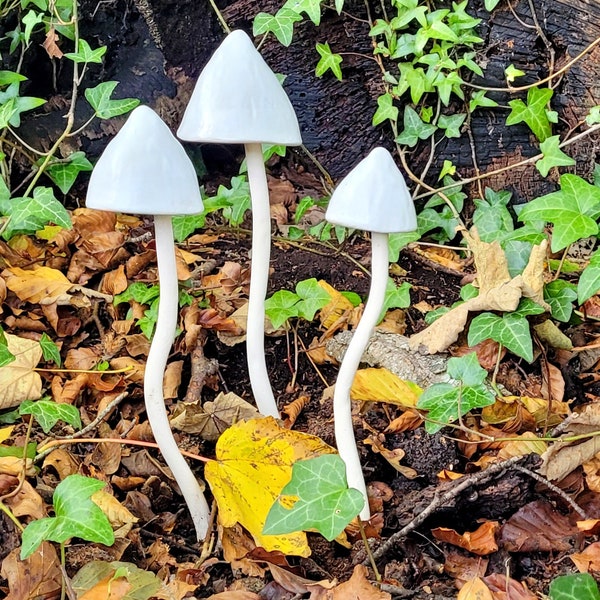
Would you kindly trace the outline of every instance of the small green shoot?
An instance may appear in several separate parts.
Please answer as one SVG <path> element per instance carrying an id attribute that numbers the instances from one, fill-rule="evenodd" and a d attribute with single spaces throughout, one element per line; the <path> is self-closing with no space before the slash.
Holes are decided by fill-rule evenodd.
<path id="1" fill-rule="evenodd" d="M 329 541 L 339 536 L 350 522 L 359 514 L 364 504 L 364 499 L 360 491 L 348 487 L 345 464 L 338 454 L 328 454 L 294 463 L 292 470 L 292 479 L 283 489 L 268 513 L 263 532 L 270 535 L 280 535 L 300 531 L 317 531 Z"/>

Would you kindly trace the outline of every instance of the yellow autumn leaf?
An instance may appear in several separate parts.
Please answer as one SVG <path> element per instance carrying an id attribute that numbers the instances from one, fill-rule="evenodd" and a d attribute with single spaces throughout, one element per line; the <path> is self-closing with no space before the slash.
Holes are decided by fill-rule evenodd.
<path id="1" fill-rule="evenodd" d="M 34 371 L 42 356 L 42 350 L 40 344 L 36 341 L 23 338 L 10 334 L 5 334 L 8 350 L 15 356 L 15 360 L 0 368 L 0 410 L 16 406 L 26 399 L 35 400 L 41 398 L 42 384 L 40 375 Z"/>
<path id="2" fill-rule="evenodd" d="M 320 438 L 280 427 L 274 418 L 268 417 L 237 423 L 223 433 L 216 444 L 216 460 L 208 462 L 205 467 L 205 477 L 211 488 L 219 509 L 219 522 L 225 527 L 232 527 L 238 522 L 251 534 L 257 544 L 269 551 L 276 550 L 288 555 L 308 556 L 310 552 L 304 532 L 281 535 L 263 535 L 262 531 L 269 511 L 282 489 L 291 480 L 292 466 L 296 461 L 336 452 L 334 448 L 324 443 Z"/>
<path id="3" fill-rule="evenodd" d="M 407 407 L 415 407 L 418 399 L 423 390 L 415 383 L 408 381 L 404 381 L 390 371 L 384 368 L 368 368 L 357 371 L 351 390 L 351 396 L 352 400 L 361 401 L 382 401 L 391 404 Z"/>
<path id="4" fill-rule="evenodd" d="M 14 428 L 14 427 L 15 426 L 11 425 L 0 429 L 0 444 L 9 439 L 11 435 Z"/>
<path id="5" fill-rule="evenodd" d="M 531 432 L 526 432 L 517 436 L 513 436 L 514 440 L 506 443 L 499 451 L 497 457 L 501 460 L 505 460 L 517 456 L 523 456 L 533 453 L 541 455 L 546 451 L 548 444 L 544 441 L 539 439 L 535 433 Z"/>
<path id="6" fill-rule="evenodd" d="M 35 303 L 52 303 L 60 296 L 67 293 L 74 286 L 61 271 L 47 267 L 34 265 L 31 269 L 25 270 L 18 267 L 7 268 L 1 274 L 5 278 L 8 289 L 14 292 L 20 300 Z"/>
<path id="7" fill-rule="evenodd" d="M 481 578 L 477 577 L 464 583 L 457 597 L 457 600 L 494 600 L 494 596 L 488 587 Z"/>
<path id="8" fill-rule="evenodd" d="M 138 520 L 130 511 L 113 496 L 104 490 L 100 490 L 91 495 L 91 500 L 102 510 L 109 520 L 111 525 L 114 530 L 120 530 L 120 534 L 115 537 L 125 537 L 131 528 Z"/>
<path id="9" fill-rule="evenodd" d="M 322 280 L 318 281 L 319 286 L 327 292 L 331 296 L 331 301 L 320 310 L 319 317 L 321 323 L 325 329 L 329 329 L 343 314 L 350 311 L 354 308 L 352 303 L 338 291 L 326 282 Z"/>

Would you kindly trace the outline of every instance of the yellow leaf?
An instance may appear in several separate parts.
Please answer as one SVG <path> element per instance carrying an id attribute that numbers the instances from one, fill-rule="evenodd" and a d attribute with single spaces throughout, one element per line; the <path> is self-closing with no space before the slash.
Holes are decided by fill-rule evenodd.
<path id="1" fill-rule="evenodd" d="M 488 587 L 481 578 L 477 577 L 466 582 L 461 589 L 457 597 L 457 600 L 493 600 L 494 596 Z"/>
<path id="2" fill-rule="evenodd" d="M 14 428 L 14 426 L 12 425 L 0 429 L 0 444 L 9 439 L 11 435 Z"/>
<path id="3" fill-rule="evenodd" d="M 513 437 L 519 438 L 505 444 L 498 453 L 498 458 L 501 460 L 505 460 L 517 456 L 522 456 L 534 453 L 541 455 L 547 450 L 547 443 L 541 440 L 532 432 L 526 432 L 521 435 Z"/>
<path id="4" fill-rule="evenodd" d="M 91 500 L 102 510 L 107 517 L 113 529 L 117 530 L 120 528 L 125 528 L 118 537 L 124 537 L 138 520 L 134 515 L 113 496 L 104 490 L 96 491 L 91 497 Z"/>
<path id="5" fill-rule="evenodd" d="M 42 356 L 42 349 L 38 342 L 6 333 L 7 346 L 9 351 L 15 356 L 15 360 L 0 369 L 0 410 L 16 406 L 26 399 L 35 400 L 41 398 L 42 386 L 41 378 L 38 373 L 34 371 Z"/>
<path id="6" fill-rule="evenodd" d="M 318 283 L 331 297 L 331 301 L 321 309 L 319 316 L 321 323 L 325 329 L 329 329 L 344 313 L 352 311 L 353 305 L 350 301 L 334 288 L 321 279 Z"/>
<path id="7" fill-rule="evenodd" d="M 238 423 L 226 430 L 215 445 L 216 460 L 208 462 L 205 467 L 205 477 L 211 488 L 219 509 L 219 523 L 225 527 L 232 527 L 238 522 L 251 534 L 257 544 L 269 551 L 278 550 L 285 554 L 307 556 L 311 553 L 304 532 L 281 535 L 263 535 L 262 531 L 269 510 L 285 485 L 290 481 L 293 462 L 335 452 L 333 448 L 314 436 L 281 428 L 271 416 Z"/>
<path id="8" fill-rule="evenodd" d="M 403 380 L 385 368 L 368 368 L 357 371 L 351 390 L 351 399 L 358 401 L 382 401 L 387 403 L 411 408 L 416 406 L 417 401 L 422 392 L 421 388 L 413 382 Z"/>
<path id="9" fill-rule="evenodd" d="M 7 287 L 17 295 L 20 300 L 35 303 L 42 303 L 46 304 L 51 303 L 57 299 L 61 295 L 65 294 L 72 288 L 74 284 L 70 282 L 62 272 L 56 269 L 40 266 L 34 266 L 31 270 L 26 270 L 16 267 L 8 268 L 3 271 L 2 275 L 6 280 Z"/>

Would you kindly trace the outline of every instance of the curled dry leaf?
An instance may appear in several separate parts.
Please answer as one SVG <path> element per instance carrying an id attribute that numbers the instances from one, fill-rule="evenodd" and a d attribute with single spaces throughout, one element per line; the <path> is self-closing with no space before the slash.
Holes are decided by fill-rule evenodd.
<path id="1" fill-rule="evenodd" d="M 223 556 L 226 561 L 230 563 L 232 569 L 238 569 L 248 577 L 264 577 L 266 570 L 258 562 L 248 558 L 248 554 L 252 552 L 256 547 L 256 545 L 248 533 L 238 523 L 231 527 L 218 527 L 219 537 L 223 550 Z"/>
<path id="2" fill-rule="evenodd" d="M 400 448 L 389 450 L 384 446 L 385 436 L 382 434 L 377 435 L 373 434 L 364 440 L 365 445 L 369 445 L 375 453 L 381 454 L 382 457 L 397 471 L 409 479 L 415 479 L 419 475 L 417 471 L 407 466 L 401 464 L 400 461 L 404 458 L 405 454 L 404 450 Z"/>
<path id="3" fill-rule="evenodd" d="M 325 594 L 325 590 L 330 590 L 336 587 L 336 582 L 327 580 L 313 581 L 297 575 L 289 570 L 272 563 L 268 563 L 268 565 L 274 580 L 284 589 L 289 592 L 298 595 L 311 594 L 310 598 L 328 598 Z"/>
<path id="4" fill-rule="evenodd" d="M 287 404 L 282 408 L 281 413 L 287 417 L 285 420 L 285 426 L 290 429 L 296 421 L 298 417 L 304 409 L 310 402 L 310 397 L 305 395 L 301 395 L 292 402 Z"/>
<path id="5" fill-rule="evenodd" d="M 494 521 L 489 521 L 484 523 L 473 532 L 466 532 L 461 535 L 452 529 L 446 528 L 437 528 L 432 530 L 432 536 L 438 540 L 443 541 L 462 548 L 478 555 L 487 555 L 497 551 L 498 547 L 495 540 L 495 535 L 499 527 L 499 523 Z"/>
<path id="6" fill-rule="evenodd" d="M 574 553 L 569 556 L 579 571 L 583 573 L 593 572 L 600 573 L 600 542 L 595 542 L 591 544 L 580 553 Z"/>
<path id="7" fill-rule="evenodd" d="M 16 406 L 26 399 L 33 400 L 40 399 L 42 392 L 42 383 L 40 375 L 34 370 L 42 357 L 42 349 L 38 342 L 10 334 L 5 334 L 8 350 L 15 356 L 15 360 L 0 369 L 0 388 L 3 392 L 0 396 L 0 410 Z"/>
<path id="8" fill-rule="evenodd" d="M 538 600 L 538 596 L 532 592 L 528 590 L 524 584 L 506 576 L 506 573 L 494 573 L 482 579 L 493 593 L 494 600 Z"/>
<path id="9" fill-rule="evenodd" d="M 361 565 L 356 565 L 351 578 L 347 581 L 338 585 L 330 596 L 332 600 L 347 600 L 351 599 L 364 600 L 391 600 L 391 595 L 378 589 L 367 580 L 367 569 Z"/>
<path id="10" fill-rule="evenodd" d="M 454 579 L 456 586 L 460 589 L 467 581 L 484 576 L 488 566 L 489 560 L 481 557 L 476 557 L 470 556 L 454 551 L 450 550 L 446 555 L 444 566 L 444 571 Z"/>

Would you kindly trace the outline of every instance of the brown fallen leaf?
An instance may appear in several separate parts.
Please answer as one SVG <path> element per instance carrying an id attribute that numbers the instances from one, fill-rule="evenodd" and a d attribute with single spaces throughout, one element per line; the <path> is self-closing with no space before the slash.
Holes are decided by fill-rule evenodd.
<path id="1" fill-rule="evenodd" d="M 351 578 L 347 581 L 338 585 L 327 595 L 333 600 L 391 600 L 391 595 L 378 589 L 366 579 L 367 569 L 361 565 L 356 565 Z"/>
<path id="2" fill-rule="evenodd" d="M 594 572 L 600 572 L 600 542 L 595 542 L 591 544 L 580 553 L 574 553 L 569 556 L 579 571 L 583 573 Z"/>
<path id="3" fill-rule="evenodd" d="M 96 491 L 91 497 L 91 500 L 101 509 L 108 519 L 114 530 L 119 530 L 119 535 L 115 532 L 115 537 L 125 537 L 132 527 L 139 519 L 135 516 L 113 496 L 104 490 Z"/>
<path id="4" fill-rule="evenodd" d="M 3 392 L 0 396 L 0 410 L 16 406 L 25 400 L 36 400 L 40 398 L 42 393 L 42 383 L 40 375 L 34 371 L 42 357 L 42 350 L 40 344 L 36 341 L 9 334 L 5 334 L 8 350 L 15 356 L 15 360 L 0 368 L 0 388 Z"/>
<path id="5" fill-rule="evenodd" d="M 43 266 L 34 265 L 31 269 L 26 270 L 18 267 L 14 267 L 5 269 L 2 274 L 6 281 L 7 288 L 13 292 L 21 300 L 35 304 L 44 303 L 52 303 L 69 292 L 74 284 L 66 278 L 64 274 L 59 270 Z"/>
<path id="6" fill-rule="evenodd" d="M 214 594 L 207 598 L 206 600 L 261 600 L 260 596 L 252 592 L 248 591 L 234 590 L 236 591 L 227 591 Z"/>
<path id="7" fill-rule="evenodd" d="M 44 41 L 42 45 L 45 50 L 50 58 L 57 58 L 59 59 L 63 57 L 63 52 L 57 44 L 60 38 L 56 32 L 55 28 L 52 26 L 49 28 Z"/>
<path id="8" fill-rule="evenodd" d="M 494 573 L 482 579 L 492 592 L 494 600 L 538 600 L 538 596 L 532 592 L 528 590 L 524 584 L 506 576 L 506 573 Z"/>
<path id="9" fill-rule="evenodd" d="M 417 471 L 405 465 L 403 465 L 399 462 L 405 457 L 405 451 L 400 448 L 390 450 L 384 446 L 385 438 L 384 434 L 371 434 L 364 440 L 364 444 L 370 446 L 374 452 L 379 454 L 397 471 L 409 479 L 415 479 L 419 475 Z"/>
<path id="10" fill-rule="evenodd" d="M 577 527 L 571 524 L 569 518 L 559 513 L 551 504 L 541 500 L 529 503 L 520 509 L 501 527 L 498 542 L 501 547 L 510 552 L 538 552 L 565 551 L 571 549 L 571 541 L 578 533 Z"/>
<path id="11" fill-rule="evenodd" d="M 479 577 L 476 577 L 464 583 L 463 587 L 461 588 L 457 597 L 457 600 L 494 600 L 492 593 L 483 580 Z"/>
<path id="12" fill-rule="evenodd" d="M 230 564 L 232 569 L 238 569 L 248 577 L 264 577 L 266 570 L 257 562 L 248 558 L 247 555 L 256 549 L 256 545 L 250 536 L 238 523 L 231 527 L 218 527 L 219 537 L 223 550 L 223 558 Z"/>
<path id="13" fill-rule="evenodd" d="M 499 523 L 494 521 L 488 521 L 479 526 L 475 531 L 462 534 L 458 534 L 455 530 L 448 528 L 436 528 L 431 531 L 434 538 L 462 548 L 478 555 L 487 555 L 497 551 L 498 547 L 495 539 L 495 535 L 499 527 Z"/>
<path id="14" fill-rule="evenodd" d="M 15 549 L 3 560 L 0 570 L 0 576 L 8 581 L 9 592 L 4 600 L 28 600 L 32 598 L 46 598 L 53 597 L 59 594 L 62 584 L 62 574 L 58 557 L 53 545 L 45 541 L 24 561 L 19 558 L 20 548 Z"/>
<path id="15" fill-rule="evenodd" d="M 321 597 L 325 598 L 329 597 L 325 594 L 325 590 L 332 590 L 337 584 L 336 580 L 331 581 L 327 580 L 315 581 L 299 576 L 287 569 L 273 563 L 267 562 L 274 580 L 285 590 L 298 595 L 311 594 L 311 599 L 315 597 Z"/>
<path id="16" fill-rule="evenodd" d="M 460 589 L 467 581 L 484 576 L 488 566 L 489 560 L 481 557 L 476 557 L 470 556 L 452 550 L 446 553 L 446 557 L 444 565 L 444 572 L 451 576 L 455 581 L 456 586 Z"/>

